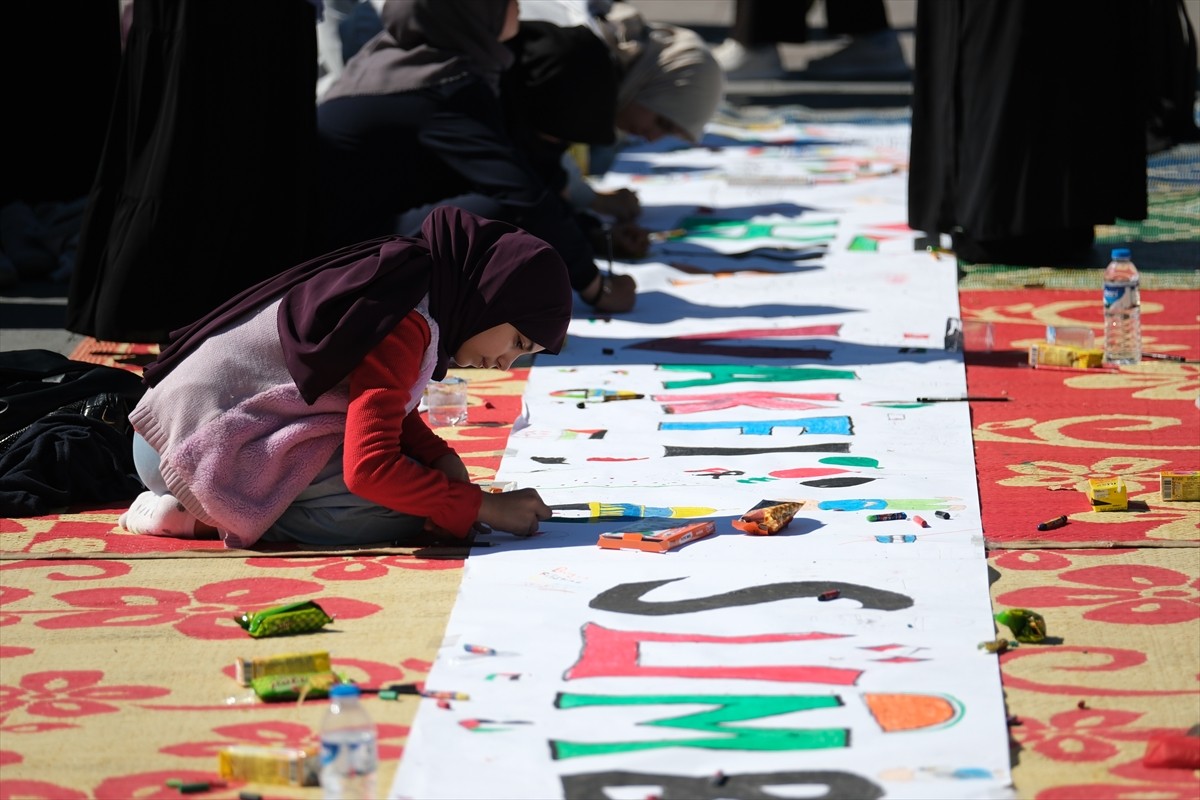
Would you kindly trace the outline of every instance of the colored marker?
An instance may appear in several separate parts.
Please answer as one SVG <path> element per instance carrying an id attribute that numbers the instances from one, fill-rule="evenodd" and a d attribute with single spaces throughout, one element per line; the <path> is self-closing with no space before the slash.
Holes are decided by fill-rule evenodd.
<path id="1" fill-rule="evenodd" d="M 962 402 L 986 402 L 990 401 L 1005 402 L 1011 399 L 1007 396 L 963 396 L 961 397 L 920 397 L 916 398 L 916 402 L 921 403 Z"/>
<path id="2" fill-rule="evenodd" d="M 928 523 L 920 516 L 914 515 L 911 520 L 920 527 L 923 528 L 929 527 Z"/>
<path id="3" fill-rule="evenodd" d="M 1186 363 L 1186 357 L 1177 355 L 1160 353 L 1144 352 L 1140 355 L 1144 358 L 1156 359 L 1181 363 Z"/>
<path id="4" fill-rule="evenodd" d="M 939 511 L 935 511 L 935 516 L 942 519 L 950 519 L 950 513 L 942 510 L 937 510 Z"/>
<path id="5" fill-rule="evenodd" d="M 1040 531 L 1050 530 L 1062 527 L 1066 525 L 1068 521 L 1067 515 L 1060 515 L 1060 516 L 1038 524 L 1036 528 Z"/>
<path id="6" fill-rule="evenodd" d="M 418 693 L 423 697 L 443 701 L 448 700 L 465 701 L 470 699 L 467 693 L 452 691 L 444 691 L 422 690 Z"/>
<path id="7" fill-rule="evenodd" d="M 878 521 L 901 520 L 908 518 L 906 512 L 893 512 L 895 513 L 881 514 L 874 514 L 866 517 L 867 521 L 874 522 Z"/>
<path id="8" fill-rule="evenodd" d="M 459 721 L 459 725 L 469 730 L 473 730 L 485 725 L 525 725 L 534 724 L 530 720 L 504 720 L 482 719 L 465 719 Z"/>
<path id="9" fill-rule="evenodd" d="M 829 601 L 837 599 L 840 595 L 840 590 L 833 589 L 821 593 L 817 596 L 818 601 Z"/>
<path id="10" fill-rule="evenodd" d="M 651 242 L 657 243 L 685 236 L 688 230 L 681 228 L 663 231 L 657 231 L 649 233 L 648 237 Z"/>
<path id="11" fill-rule="evenodd" d="M 549 396 L 574 399 L 590 402 L 609 402 L 613 401 L 643 399 L 644 394 L 623 390 L 589 389 L 575 389 L 559 390 L 551 392 Z"/>
<path id="12" fill-rule="evenodd" d="M 468 644 L 464 644 L 463 647 L 466 652 L 475 654 L 492 656 L 497 655 L 497 651 L 493 648 L 480 645 Z"/>

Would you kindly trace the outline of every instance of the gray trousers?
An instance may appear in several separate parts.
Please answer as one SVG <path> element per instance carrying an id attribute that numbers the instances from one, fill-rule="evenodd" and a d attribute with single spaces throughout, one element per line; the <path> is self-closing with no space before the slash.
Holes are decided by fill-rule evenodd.
<path id="1" fill-rule="evenodd" d="M 424 539 L 424 518 L 397 512 L 364 499 L 350 492 L 344 481 L 342 465 L 342 450 L 340 446 L 313 481 L 292 503 L 264 535 L 260 541 L 277 542 L 296 542 L 315 546 L 376 545 L 402 545 Z M 159 467 L 159 454 L 136 432 L 133 443 L 133 457 L 140 478 L 149 490 L 159 495 L 169 493 Z"/>

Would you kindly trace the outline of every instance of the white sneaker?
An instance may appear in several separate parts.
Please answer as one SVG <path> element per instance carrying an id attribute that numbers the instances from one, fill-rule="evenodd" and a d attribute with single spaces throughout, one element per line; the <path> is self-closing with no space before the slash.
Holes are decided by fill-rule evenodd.
<path id="1" fill-rule="evenodd" d="M 735 40 L 728 37 L 722 44 L 712 49 L 713 54 L 728 80 L 753 80 L 774 79 L 783 77 L 786 73 L 781 61 L 776 45 L 764 45 L 747 48 Z"/>

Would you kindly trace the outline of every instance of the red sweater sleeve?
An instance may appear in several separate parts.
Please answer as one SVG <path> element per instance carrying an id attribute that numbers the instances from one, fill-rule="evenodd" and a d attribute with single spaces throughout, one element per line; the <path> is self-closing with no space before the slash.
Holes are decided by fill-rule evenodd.
<path id="1" fill-rule="evenodd" d="M 418 378 L 423 355 L 431 340 L 428 325 L 419 313 L 410 313 L 350 374 L 350 399 L 347 413 L 343 467 L 346 485 L 354 494 L 401 513 L 427 517 L 439 527 L 455 535 L 466 536 L 478 515 L 483 493 L 473 484 L 452 482 L 441 472 L 426 466 L 452 449 L 428 427 L 415 408 L 407 416 L 404 410 L 411 398 L 411 388 Z"/>

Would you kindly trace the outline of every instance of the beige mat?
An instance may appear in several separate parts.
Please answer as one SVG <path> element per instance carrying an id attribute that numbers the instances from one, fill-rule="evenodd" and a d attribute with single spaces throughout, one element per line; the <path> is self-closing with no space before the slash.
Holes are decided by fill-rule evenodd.
<path id="1" fill-rule="evenodd" d="M 1200 722 L 1200 551 L 1189 549 L 1056 550 L 993 551 L 988 560 L 994 570 L 991 591 L 995 611 L 1020 607 L 1034 609 L 1046 617 L 1048 644 L 1024 644 L 1000 657 L 1013 743 L 1013 779 L 1020 798 L 1159 798 L 1177 800 L 1200 797 L 1200 772 L 1183 769 L 1145 769 L 1141 763 L 1151 736 L 1166 733 L 1183 734 Z"/>
<path id="2" fill-rule="evenodd" d="M 462 561 L 428 561 L 398 555 L 369 558 L 169 559 L 62 561 L 11 561 L 0 565 L 0 597 L 3 601 L 0 696 L 0 783 L 5 797 L 118 798 L 160 796 L 165 779 L 216 780 L 216 750 L 230 744 L 300 745 L 314 741 L 325 702 L 263 704 L 235 681 L 233 667 L 236 658 L 327 649 L 337 672 L 364 685 L 423 680 L 434 659 L 460 582 Z M 336 621 L 319 632 L 300 636 L 252 639 L 233 619 L 242 613 L 298 600 L 316 600 Z M 388 789 L 418 703 L 435 703 L 409 696 L 393 702 L 369 697 L 366 705 L 380 728 L 381 793 Z M 256 786 L 273 797 L 320 797 L 320 789 L 291 790 Z M 232 785 L 218 796 L 235 798 L 240 787 Z"/>

